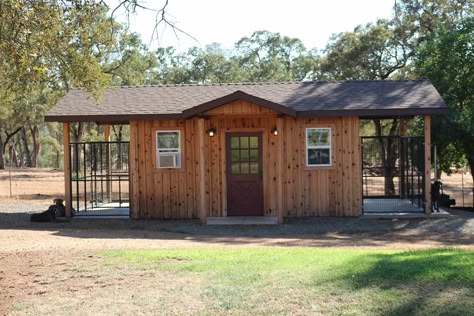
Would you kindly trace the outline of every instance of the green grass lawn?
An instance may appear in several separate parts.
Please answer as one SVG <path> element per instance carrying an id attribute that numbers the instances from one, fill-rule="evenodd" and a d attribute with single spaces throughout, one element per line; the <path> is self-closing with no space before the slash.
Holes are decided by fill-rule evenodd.
<path id="1" fill-rule="evenodd" d="M 154 275 L 166 275 L 166 295 L 159 299 L 163 302 L 155 310 L 160 314 L 190 312 L 185 305 L 189 303 L 192 314 L 224 314 L 253 315 L 257 314 L 272 315 L 276 314 L 325 315 L 474 315 L 474 252 L 454 249 L 437 249 L 412 251 L 302 248 L 234 248 L 204 249 L 195 248 L 171 250 L 122 250 L 101 252 L 107 269 L 148 271 L 151 283 Z M 157 282 L 156 287 L 164 286 Z M 178 308 L 175 304 L 184 304 Z"/>

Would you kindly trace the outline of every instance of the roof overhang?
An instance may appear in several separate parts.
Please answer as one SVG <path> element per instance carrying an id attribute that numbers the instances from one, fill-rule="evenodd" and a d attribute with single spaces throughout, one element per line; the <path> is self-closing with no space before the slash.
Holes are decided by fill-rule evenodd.
<path id="1" fill-rule="evenodd" d="M 182 114 L 126 114 L 122 115 L 117 114 L 113 115 L 49 115 L 44 116 L 45 122 L 95 122 L 105 124 L 109 123 L 112 124 L 127 124 L 131 121 L 140 120 L 178 120 L 182 119 Z"/>
<path id="2" fill-rule="evenodd" d="M 367 118 L 382 117 L 404 117 L 424 115 L 431 115 L 448 114 L 448 108 L 446 107 L 444 108 L 408 108 L 398 109 L 394 108 L 388 109 L 349 109 L 327 110 L 301 111 L 297 111 L 297 117 L 323 117 L 346 116 L 355 116 Z"/>
<path id="3" fill-rule="evenodd" d="M 208 102 L 187 110 L 182 113 L 170 114 L 140 114 L 108 115 L 47 115 L 45 117 L 45 122 L 95 122 L 105 124 L 128 124 L 128 122 L 138 120 L 183 120 L 202 115 L 206 111 L 227 103 L 238 100 L 243 98 L 232 98 L 223 100 L 231 95 Z M 372 118 L 409 117 L 423 115 L 440 115 L 448 113 L 448 108 L 422 108 L 400 109 L 345 109 L 331 110 L 295 111 L 280 105 L 271 107 L 262 105 L 279 113 L 294 117 L 325 117 L 348 116 L 357 116 L 363 118 Z M 251 99 L 243 99 L 261 105 L 255 98 Z M 275 103 L 267 101 L 274 105 Z"/>

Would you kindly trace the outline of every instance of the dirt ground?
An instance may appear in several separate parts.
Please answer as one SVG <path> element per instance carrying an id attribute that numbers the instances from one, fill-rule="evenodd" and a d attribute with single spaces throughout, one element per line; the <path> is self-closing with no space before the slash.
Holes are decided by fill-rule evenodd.
<path id="1" fill-rule="evenodd" d="M 0 198 L 11 198 L 19 200 L 50 200 L 55 197 L 64 196 L 64 174 L 62 170 L 53 169 L 31 168 L 17 168 L 10 170 L 0 170 Z"/>
<path id="2" fill-rule="evenodd" d="M 8 171 L 0 171 L 0 225 L 0 315 L 25 315 L 20 310 L 27 310 L 26 315 L 51 314 L 59 315 L 66 314 L 82 315 L 97 314 L 135 314 L 135 310 L 127 310 L 127 300 L 137 298 L 137 290 L 154 294 L 158 291 L 166 292 L 167 275 L 154 276 L 154 280 L 160 279 L 166 288 L 157 289 L 151 284 L 146 284 L 147 276 L 126 271 L 119 275 L 113 274 L 97 262 L 103 260 L 96 251 L 106 249 L 120 249 L 212 247 L 355 247 L 377 249 L 414 249 L 434 247 L 454 247 L 474 249 L 474 213 L 455 211 L 455 216 L 435 219 L 338 219 L 318 218 L 289 221 L 285 224 L 276 226 L 220 227 L 201 226 L 197 221 L 145 221 L 123 220 L 92 220 L 76 219 L 71 221 L 51 223 L 29 223 L 29 214 L 43 210 L 50 204 L 52 197 L 61 196 L 63 185 L 63 172 L 51 170 L 27 170 L 15 173 L 13 184 L 14 199 L 7 199 L 9 190 Z M 85 301 L 100 300 L 97 304 L 82 304 L 81 310 L 73 311 L 61 310 L 61 304 L 54 310 L 55 301 L 47 303 L 52 308 L 47 311 L 40 309 L 44 304 L 34 305 L 45 297 L 51 298 L 51 293 L 56 293 L 58 302 L 66 300 L 73 306 Z M 188 281 L 178 279 L 173 282 L 188 286 Z M 91 297 L 98 294 L 103 297 Z"/>
<path id="3" fill-rule="evenodd" d="M 76 219 L 69 222 L 43 223 L 29 223 L 29 213 L 38 211 L 45 206 L 45 201 L 18 202 L 13 200 L 0 200 L 0 315 L 65 315 L 117 314 L 126 315 L 140 313 L 126 302 L 139 297 L 161 297 L 167 294 L 167 286 L 189 287 L 188 280 L 162 274 L 149 276 L 150 272 L 124 269 L 118 274 L 104 266 L 99 250 L 114 249 L 162 249 L 211 247 L 327 247 L 386 249 L 415 249 L 437 247 L 455 247 L 474 250 L 474 213 L 458 212 L 456 216 L 446 218 L 430 219 L 366 220 L 357 218 L 345 219 L 318 218 L 299 220 L 290 220 L 286 224 L 274 226 L 250 226 L 242 227 L 202 226 L 196 221 L 155 221 Z M 67 306 L 81 306 L 79 311 L 66 310 Z M 191 310 L 176 310 L 176 314 L 189 314 Z M 48 300 L 48 305 L 41 302 L 45 296 Z M 177 309 L 184 305 L 176 302 Z M 172 277 L 174 282 L 167 282 Z"/>

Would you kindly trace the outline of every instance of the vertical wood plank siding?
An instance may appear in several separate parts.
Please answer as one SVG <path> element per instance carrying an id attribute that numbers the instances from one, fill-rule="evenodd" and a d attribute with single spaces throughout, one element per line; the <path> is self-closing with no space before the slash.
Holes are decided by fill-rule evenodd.
<path id="1" fill-rule="evenodd" d="M 131 158 L 132 216 L 136 218 L 200 218 L 210 216 L 227 216 L 227 206 L 225 168 L 225 132 L 248 131 L 258 131 L 262 133 L 264 196 L 264 215 L 283 217 L 324 216 L 357 216 L 361 214 L 361 180 L 359 122 L 357 117 L 301 118 L 278 117 L 276 113 L 263 107 L 243 101 L 236 101 L 204 113 L 207 119 L 197 118 L 184 121 L 131 121 Z M 332 127 L 332 167 L 314 168 L 306 167 L 305 127 Z M 177 129 L 181 130 L 181 169 L 161 169 L 156 167 L 156 132 L 160 129 L 170 130 Z M 206 133 L 211 126 L 217 130 L 215 137 L 209 137 Z M 276 126 L 278 130 L 278 136 L 274 135 L 270 132 Z"/>

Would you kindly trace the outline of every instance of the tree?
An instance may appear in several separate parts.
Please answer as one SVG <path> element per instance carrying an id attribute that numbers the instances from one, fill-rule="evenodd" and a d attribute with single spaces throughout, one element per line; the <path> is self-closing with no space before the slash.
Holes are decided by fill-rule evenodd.
<path id="1" fill-rule="evenodd" d="M 3 158 L 8 142 L 16 133 L 21 132 L 22 147 L 28 157 L 27 161 L 32 160 L 36 161 L 36 155 L 39 151 L 39 141 L 37 140 L 38 124 L 47 108 L 51 105 L 58 92 L 63 93 L 71 86 L 84 88 L 98 97 L 105 86 L 109 84 L 110 76 L 103 71 L 102 62 L 115 43 L 115 38 L 110 35 L 121 27 L 107 17 L 107 8 L 100 4 L 89 1 L 32 1 L 9 0 L 0 2 L 0 58 L 1 62 L 0 73 L 0 107 L 3 113 L 0 119 L 0 168 L 4 168 Z M 27 134 L 30 129 L 33 145 L 31 151 L 25 144 L 29 138 Z M 43 91 L 54 91 L 52 100 Z"/>
<path id="2" fill-rule="evenodd" d="M 394 17 L 393 22 L 397 25 L 398 31 L 406 37 L 409 41 L 411 50 L 409 55 L 414 56 L 417 46 L 425 41 L 431 35 L 435 32 L 440 25 L 448 26 L 454 25 L 464 18 L 474 14 L 474 3 L 470 0 L 396 0 L 394 7 Z"/>
<path id="3" fill-rule="evenodd" d="M 158 66 L 156 56 L 151 52 L 149 52 L 146 46 L 142 42 L 139 34 L 134 33 L 130 34 L 125 33 L 120 35 L 119 43 L 115 49 L 109 53 L 108 60 L 104 66 L 104 72 L 113 76 L 110 84 L 115 85 L 129 85 L 127 86 L 150 84 L 153 83 L 153 74 Z"/>
<path id="4" fill-rule="evenodd" d="M 442 129 L 443 133 L 433 135 L 433 141 L 439 145 L 441 159 L 453 154 L 448 152 L 451 146 L 465 155 L 471 169 L 474 170 L 474 43 L 474 16 L 464 19 L 455 25 L 449 26 L 441 26 L 430 39 L 419 48 L 416 63 L 419 75 L 428 77 L 448 104 L 450 110 L 448 115 L 433 118 L 433 127 L 436 131 Z"/>
<path id="5" fill-rule="evenodd" d="M 228 54 L 221 48 L 220 44 L 215 43 L 206 46 L 204 50 L 195 47 L 190 49 L 188 53 L 192 60 L 189 66 L 189 81 L 192 83 L 198 83 L 203 84 L 208 83 L 231 82 L 238 82 L 242 80 L 243 73 L 240 68 L 236 58 L 228 57 Z"/>
<path id="6" fill-rule="evenodd" d="M 405 39 L 398 36 L 396 29 L 392 22 L 385 20 L 378 20 L 375 24 L 369 23 L 364 26 L 359 26 L 355 28 L 353 32 L 345 32 L 334 35 L 330 40 L 324 52 L 325 54 L 321 62 L 321 71 L 323 78 L 339 80 L 384 80 L 390 78 L 406 65 L 409 57 L 407 51 Z"/>
<path id="7" fill-rule="evenodd" d="M 310 73 L 311 67 L 311 63 L 307 61 L 314 56 L 308 54 L 301 40 L 266 31 L 256 31 L 249 37 L 245 37 L 239 40 L 235 45 L 236 50 L 240 66 L 245 76 L 241 79 L 245 81 L 262 81 L 303 80 Z"/>

